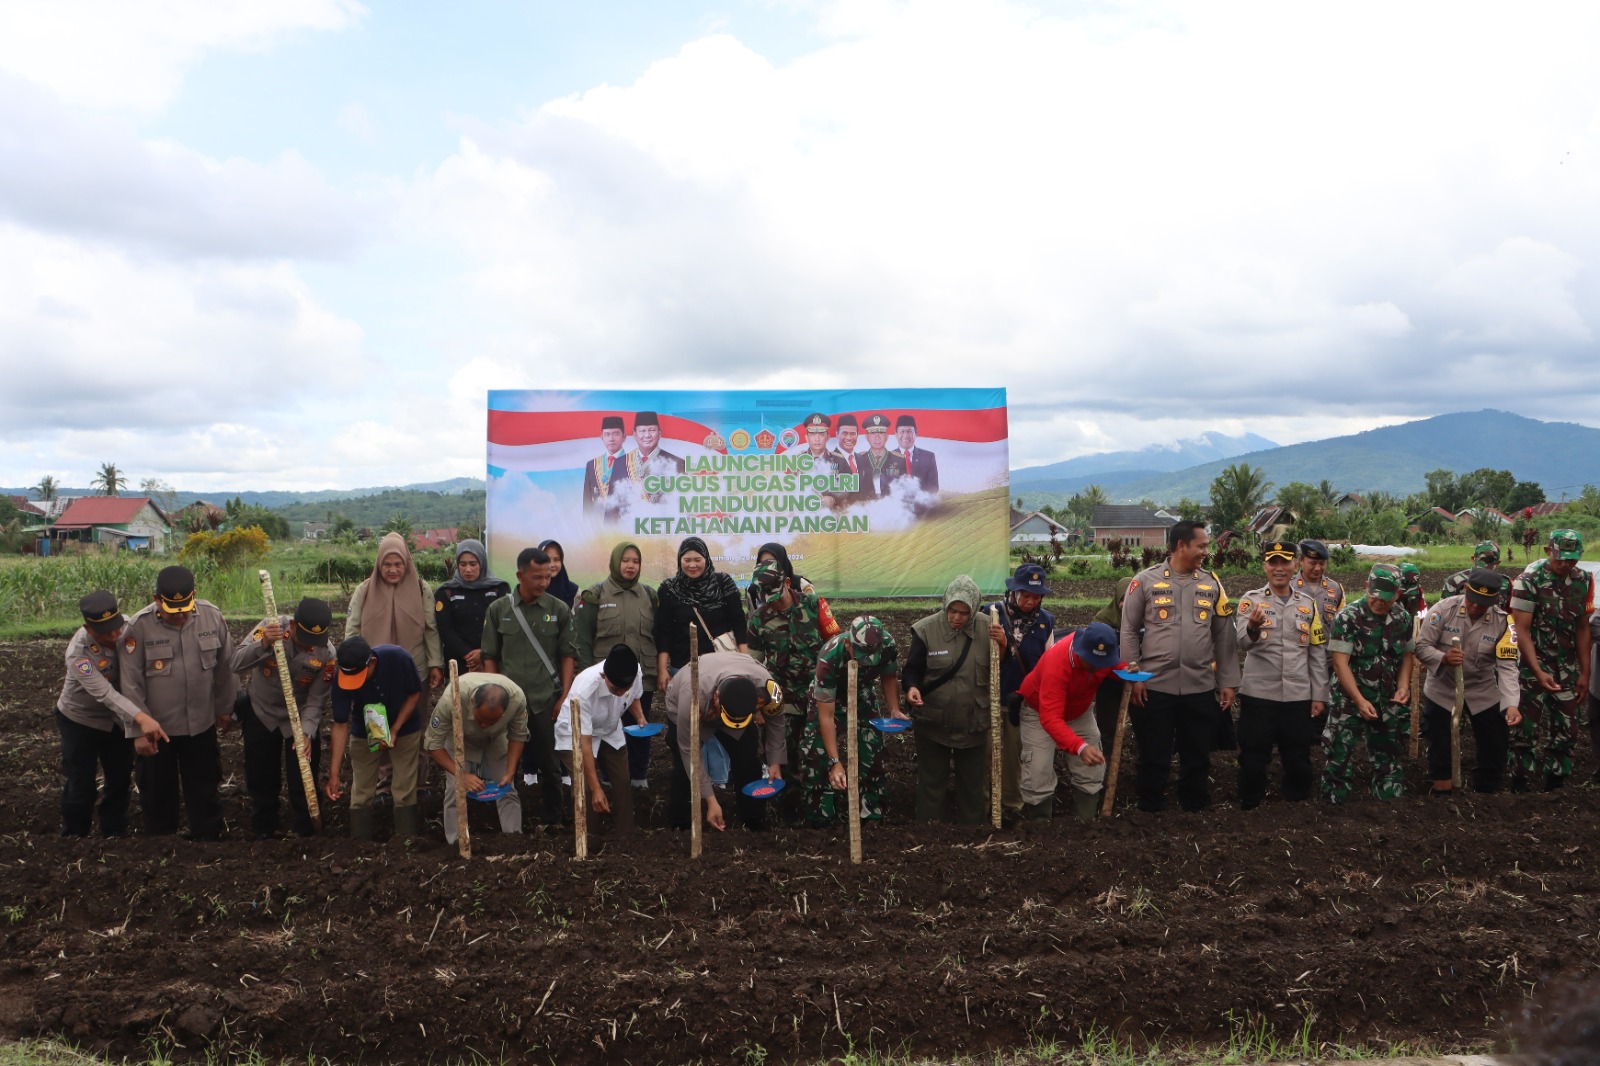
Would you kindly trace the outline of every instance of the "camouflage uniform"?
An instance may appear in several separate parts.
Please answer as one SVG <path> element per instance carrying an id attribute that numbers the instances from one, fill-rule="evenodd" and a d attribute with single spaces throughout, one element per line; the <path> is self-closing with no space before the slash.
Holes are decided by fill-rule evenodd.
<path id="1" fill-rule="evenodd" d="M 796 589 L 793 593 L 793 604 L 786 610 L 778 606 L 778 597 L 772 597 L 749 614 L 748 647 L 764 664 L 786 694 L 782 711 L 785 717 L 786 745 L 792 775 L 799 772 L 798 750 L 805 723 L 807 695 L 815 678 L 818 655 L 827 637 L 838 633 L 838 626 L 825 604 L 815 593 Z"/>
<path id="2" fill-rule="evenodd" d="M 1396 605 L 1403 608 L 1416 620 L 1424 614 L 1427 605 L 1425 595 L 1421 585 L 1421 571 L 1415 564 L 1408 562 L 1401 562 L 1398 568 L 1402 577 L 1401 591 Z"/>
<path id="3" fill-rule="evenodd" d="M 1467 577 L 1472 573 L 1472 567 L 1447 576 L 1444 580 L 1440 597 L 1440 602 L 1451 597 L 1462 595 L 1465 589 Z M 1501 573 L 1502 584 L 1498 606 L 1509 614 L 1511 593 L 1511 582 Z"/>
<path id="4" fill-rule="evenodd" d="M 844 759 L 846 733 L 848 690 L 847 663 L 853 654 L 858 663 L 858 749 L 862 819 L 882 820 L 888 779 L 879 757 L 884 747 L 884 736 L 869 724 L 869 718 L 887 716 L 878 681 L 896 677 L 897 647 L 892 636 L 876 620 L 883 640 L 876 648 L 854 647 L 851 638 L 858 638 L 863 618 L 856 618 L 850 629 L 829 639 L 819 651 L 801 746 L 803 766 L 802 786 L 805 818 L 813 827 L 826 827 L 842 817 L 848 792 L 832 790 L 829 781 L 830 762 L 821 737 L 818 721 L 818 703 L 832 703 L 838 749 Z"/>
<path id="5" fill-rule="evenodd" d="M 1397 601 L 1386 616 L 1373 613 L 1364 597 L 1342 609 L 1333 622 L 1328 645 L 1331 654 L 1345 654 L 1362 695 L 1379 711 L 1378 720 L 1362 719 L 1355 704 L 1337 681 L 1332 687 L 1328 721 L 1323 739 L 1326 760 L 1321 785 L 1321 797 L 1332 803 L 1344 803 L 1353 789 L 1353 763 L 1357 747 L 1364 737 L 1373 768 L 1372 792 L 1378 800 L 1398 798 L 1403 792 L 1403 746 L 1409 730 L 1409 708 L 1393 702 L 1404 657 L 1413 650 L 1413 618 Z"/>
<path id="6" fill-rule="evenodd" d="M 1544 691 L 1525 662 L 1519 665 L 1523 722 L 1512 731 L 1511 756 L 1515 788 L 1525 787 L 1529 776 L 1541 767 L 1547 778 L 1565 778 L 1573 772 L 1571 755 L 1582 710 L 1581 696 L 1576 687 L 1580 670 L 1578 635 L 1594 608 L 1594 577 L 1579 567 L 1563 579 L 1550 572 L 1544 558 L 1531 563 L 1512 583 L 1511 608 L 1532 614 L 1528 632 L 1518 634 L 1519 640 L 1529 641 L 1541 666 L 1563 689 L 1558 693 Z M 1535 749 L 1541 718 L 1545 723 L 1542 757 Z"/>

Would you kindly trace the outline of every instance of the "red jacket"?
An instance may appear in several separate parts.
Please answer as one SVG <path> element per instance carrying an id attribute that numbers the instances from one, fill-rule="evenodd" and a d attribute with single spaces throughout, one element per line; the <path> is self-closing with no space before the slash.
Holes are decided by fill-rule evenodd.
<path id="1" fill-rule="evenodd" d="M 1024 679 L 1019 690 L 1026 702 L 1038 712 L 1041 724 L 1059 747 L 1078 756 L 1088 744 L 1067 725 L 1091 709 L 1098 687 L 1116 668 L 1091 669 L 1073 654 L 1072 646 L 1076 631 L 1051 645 L 1036 666 Z"/>

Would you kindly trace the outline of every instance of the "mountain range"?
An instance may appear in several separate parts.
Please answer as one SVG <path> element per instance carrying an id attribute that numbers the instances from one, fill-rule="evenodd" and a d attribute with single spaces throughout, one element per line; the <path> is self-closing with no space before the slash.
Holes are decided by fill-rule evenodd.
<path id="1" fill-rule="evenodd" d="M 275 509 L 298 504 L 322 503 L 367 497 L 397 490 L 439 493 L 449 495 L 484 489 L 486 483 L 480 478 L 459 477 L 442 481 L 404 485 L 310 491 L 196 491 L 176 489 L 173 494 L 180 508 L 199 499 L 218 506 L 237 497 L 245 504 Z M 93 488 L 58 487 L 57 495 L 61 497 L 89 496 L 97 494 Z M 0 486 L 0 494 L 18 495 L 33 499 L 33 486 L 22 488 Z M 142 494 L 135 483 L 123 489 L 120 495 L 133 496 Z"/>
<path id="2" fill-rule="evenodd" d="M 1074 494 L 1091 483 L 1104 487 L 1151 478 L 1217 460 L 1227 459 L 1237 455 L 1276 448 L 1275 442 L 1250 432 L 1238 437 L 1208 431 L 1196 438 L 1147 446 L 1143 449 L 1092 454 L 1045 465 L 1012 470 L 1010 480 L 1013 490 L 1029 493 Z"/>
<path id="3" fill-rule="evenodd" d="M 1407 494 L 1425 489 L 1425 473 L 1443 468 L 1459 474 L 1484 467 L 1510 470 L 1518 479 L 1538 482 L 1552 499 L 1577 494 L 1584 484 L 1600 484 L 1600 430 L 1573 423 L 1544 422 L 1496 409 L 1449 414 L 1333 438 L 1228 455 L 1181 469 L 1129 476 L 1119 467 L 1075 476 L 1081 483 L 1066 489 L 1013 479 L 1013 492 L 1030 509 L 1048 504 L 1059 505 L 1089 482 L 1100 484 L 1114 501 L 1208 499 L 1211 482 L 1229 465 L 1242 462 L 1258 468 L 1278 487 L 1294 481 L 1314 483 L 1327 479 L 1343 491 Z M 1073 460 L 1092 468 L 1095 455 Z M 1127 453 L 1109 453 L 1120 464 Z"/>

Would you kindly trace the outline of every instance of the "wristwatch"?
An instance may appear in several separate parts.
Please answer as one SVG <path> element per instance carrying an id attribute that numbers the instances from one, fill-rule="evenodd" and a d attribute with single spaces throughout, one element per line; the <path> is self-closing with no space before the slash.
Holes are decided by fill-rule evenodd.
<path id="1" fill-rule="evenodd" d="M 830 757 L 828 764 L 830 768 L 836 765 L 840 765 L 841 761 L 838 757 Z"/>

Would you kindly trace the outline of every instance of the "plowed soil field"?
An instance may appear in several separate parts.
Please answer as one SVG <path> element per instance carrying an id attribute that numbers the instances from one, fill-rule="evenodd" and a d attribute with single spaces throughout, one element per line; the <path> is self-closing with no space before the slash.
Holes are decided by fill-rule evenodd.
<path id="1" fill-rule="evenodd" d="M 572 836 L 501 836 L 485 808 L 474 810 L 476 857 L 468 863 L 442 843 L 438 779 L 424 801 L 424 839 L 360 845 L 347 840 L 344 806 L 330 805 L 320 838 L 251 841 L 237 734 L 224 738 L 229 838 L 214 845 L 169 838 L 63 840 L 56 835 L 59 779 L 52 707 L 61 678 L 63 640 L 0 646 L 0 1037 L 52 1035 L 121 1055 L 144 1053 L 153 1041 L 180 1058 L 250 1046 L 274 1058 L 415 1062 L 479 1055 L 523 1061 L 657 1063 L 821 1060 L 848 1049 L 951 1054 L 1074 1039 L 1093 1026 L 1138 1042 L 1213 1043 L 1258 1020 L 1288 1036 L 1308 1023 L 1314 1040 L 1424 1041 L 1445 1049 L 1495 1043 L 1508 1018 L 1547 983 L 1600 969 L 1600 882 L 1596 854 L 1600 793 L 1590 785 L 1548 794 L 1426 799 L 1422 767 L 1411 769 L 1412 796 L 1382 804 L 1363 794 L 1342 809 L 1275 799 L 1248 813 L 1234 803 L 1234 754 L 1214 755 L 1214 808 L 1201 814 L 1120 812 L 1086 827 L 1066 818 L 1011 830 L 911 824 L 913 765 L 909 738 L 890 738 L 890 820 L 865 832 L 865 862 L 851 865 L 845 834 L 783 827 L 762 834 L 708 831 L 701 861 L 648 800 L 642 833 L 620 840 L 598 831 L 588 861 L 574 861 Z M 668 763 L 657 748 L 650 797 L 665 797 Z M 1574 786 L 1596 771 L 1585 740 Z M 920 610 L 891 618 L 899 635 Z"/>

